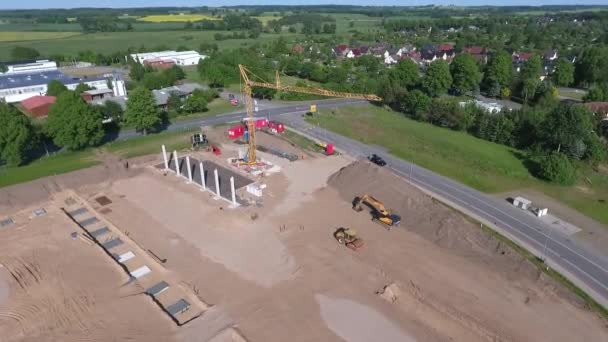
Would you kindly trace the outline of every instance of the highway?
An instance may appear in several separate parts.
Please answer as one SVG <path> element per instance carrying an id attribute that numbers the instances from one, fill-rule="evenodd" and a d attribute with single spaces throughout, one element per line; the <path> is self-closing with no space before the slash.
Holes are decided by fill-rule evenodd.
<path id="1" fill-rule="evenodd" d="M 308 105 L 304 103 L 284 106 L 269 105 L 260 103 L 260 113 L 274 120 L 283 122 L 288 126 L 312 138 L 333 143 L 337 149 L 357 159 L 362 159 L 373 153 L 380 155 L 388 162 L 387 167 L 396 174 L 436 198 L 474 218 L 514 241 L 545 261 L 547 265 L 560 272 L 595 299 L 599 303 L 608 308 L 608 259 L 605 254 L 584 247 L 577 242 L 575 237 L 566 235 L 552 228 L 535 217 L 513 206 L 505 200 L 497 199 L 411 163 L 392 156 L 380 147 L 367 145 L 305 122 L 301 115 L 308 110 Z M 167 127 L 169 131 L 238 121 L 246 115 L 243 111 L 201 120 L 195 119 L 178 122 Z M 347 105 L 368 105 L 366 101 L 337 99 L 333 100 L 315 101 L 318 108 L 331 108 Z M 119 135 L 119 139 L 125 139 L 139 135 L 132 131 L 127 131 Z"/>

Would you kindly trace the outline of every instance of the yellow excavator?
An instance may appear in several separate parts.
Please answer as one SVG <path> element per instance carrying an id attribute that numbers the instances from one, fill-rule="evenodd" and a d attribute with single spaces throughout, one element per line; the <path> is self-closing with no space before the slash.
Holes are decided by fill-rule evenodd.
<path id="1" fill-rule="evenodd" d="M 372 209 L 373 221 L 381 223 L 389 229 L 393 226 L 397 226 L 401 222 L 401 217 L 395 214 L 391 214 L 386 208 L 382 202 L 367 194 L 359 197 L 355 197 L 353 204 L 353 209 L 358 212 L 363 210 L 362 204 L 364 203 Z"/>

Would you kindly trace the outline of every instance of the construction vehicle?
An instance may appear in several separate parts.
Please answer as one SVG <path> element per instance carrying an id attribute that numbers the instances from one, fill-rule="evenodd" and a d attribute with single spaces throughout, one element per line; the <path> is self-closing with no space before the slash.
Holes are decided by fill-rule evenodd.
<path id="1" fill-rule="evenodd" d="M 358 237 L 357 231 L 351 228 L 341 227 L 335 231 L 334 236 L 340 245 L 344 245 L 349 248 L 355 251 L 363 247 L 364 243 L 362 239 Z"/>
<path id="2" fill-rule="evenodd" d="M 397 226 L 401 221 L 401 217 L 395 214 L 391 214 L 386 208 L 382 202 L 367 194 L 359 197 L 355 197 L 353 204 L 353 209 L 358 212 L 363 210 L 362 204 L 364 203 L 369 206 L 372 210 L 372 220 L 376 222 L 380 223 L 384 225 L 389 229 L 393 226 Z"/>
<path id="3" fill-rule="evenodd" d="M 311 87 L 302 87 L 286 85 L 281 85 L 278 69 L 275 73 L 275 83 L 270 83 L 263 80 L 254 74 L 243 65 L 238 65 L 243 83 L 243 98 L 245 103 L 248 120 L 247 123 L 249 135 L 248 139 L 249 147 L 247 159 L 247 163 L 251 165 L 257 162 L 256 156 L 255 133 L 254 106 L 254 101 L 252 95 L 252 88 L 257 87 L 300 93 L 325 96 L 330 97 L 357 99 L 372 101 L 382 101 L 381 97 L 371 94 L 364 94 L 341 92 L 334 91 Z M 254 76 L 259 80 L 252 80 Z M 315 110 L 317 109 L 315 105 Z"/>

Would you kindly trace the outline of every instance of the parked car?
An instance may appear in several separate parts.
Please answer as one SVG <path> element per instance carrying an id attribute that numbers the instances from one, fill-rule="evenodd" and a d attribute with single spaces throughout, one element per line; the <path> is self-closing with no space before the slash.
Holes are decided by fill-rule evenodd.
<path id="1" fill-rule="evenodd" d="M 375 154 L 372 154 L 372 155 L 368 157 L 369 161 L 379 166 L 385 166 L 386 164 L 386 162 L 379 156 Z"/>

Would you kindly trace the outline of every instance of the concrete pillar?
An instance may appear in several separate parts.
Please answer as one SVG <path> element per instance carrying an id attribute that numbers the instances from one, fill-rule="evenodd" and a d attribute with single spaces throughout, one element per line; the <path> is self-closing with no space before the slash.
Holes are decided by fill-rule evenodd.
<path id="1" fill-rule="evenodd" d="M 218 198 L 221 197 L 220 191 L 219 180 L 219 176 L 218 171 L 216 168 L 214 171 L 215 182 L 216 192 Z"/>
<path id="2" fill-rule="evenodd" d="M 186 156 L 186 161 L 188 170 L 187 171 L 188 179 L 188 183 L 191 183 L 192 181 L 192 173 L 190 161 L 190 157 L 188 156 Z"/>
<path id="3" fill-rule="evenodd" d="M 200 162 L 199 164 L 200 172 L 201 184 L 201 188 L 202 190 L 206 190 L 206 187 L 204 173 L 203 162 Z"/>
<path id="4" fill-rule="evenodd" d="M 232 205 L 236 207 L 238 204 L 236 201 L 235 188 L 234 181 L 234 177 L 231 177 L 230 180 L 232 201 Z"/>
<path id="5" fill-rule="evenodd" d="M 173 153 L 174 155 L 174 160 L 176 171 L 176 176 L 180 176 L 179 164 L 177 152 L 175 149 Z"/>
<path id="6" fill-rule="evenodd" d="M 164 169 L 167 170 L 169 169 L 169 164 L 167 156 L 166 148 L 164 144 L 162 146 L 162 151 L 164 163 Z"/>

